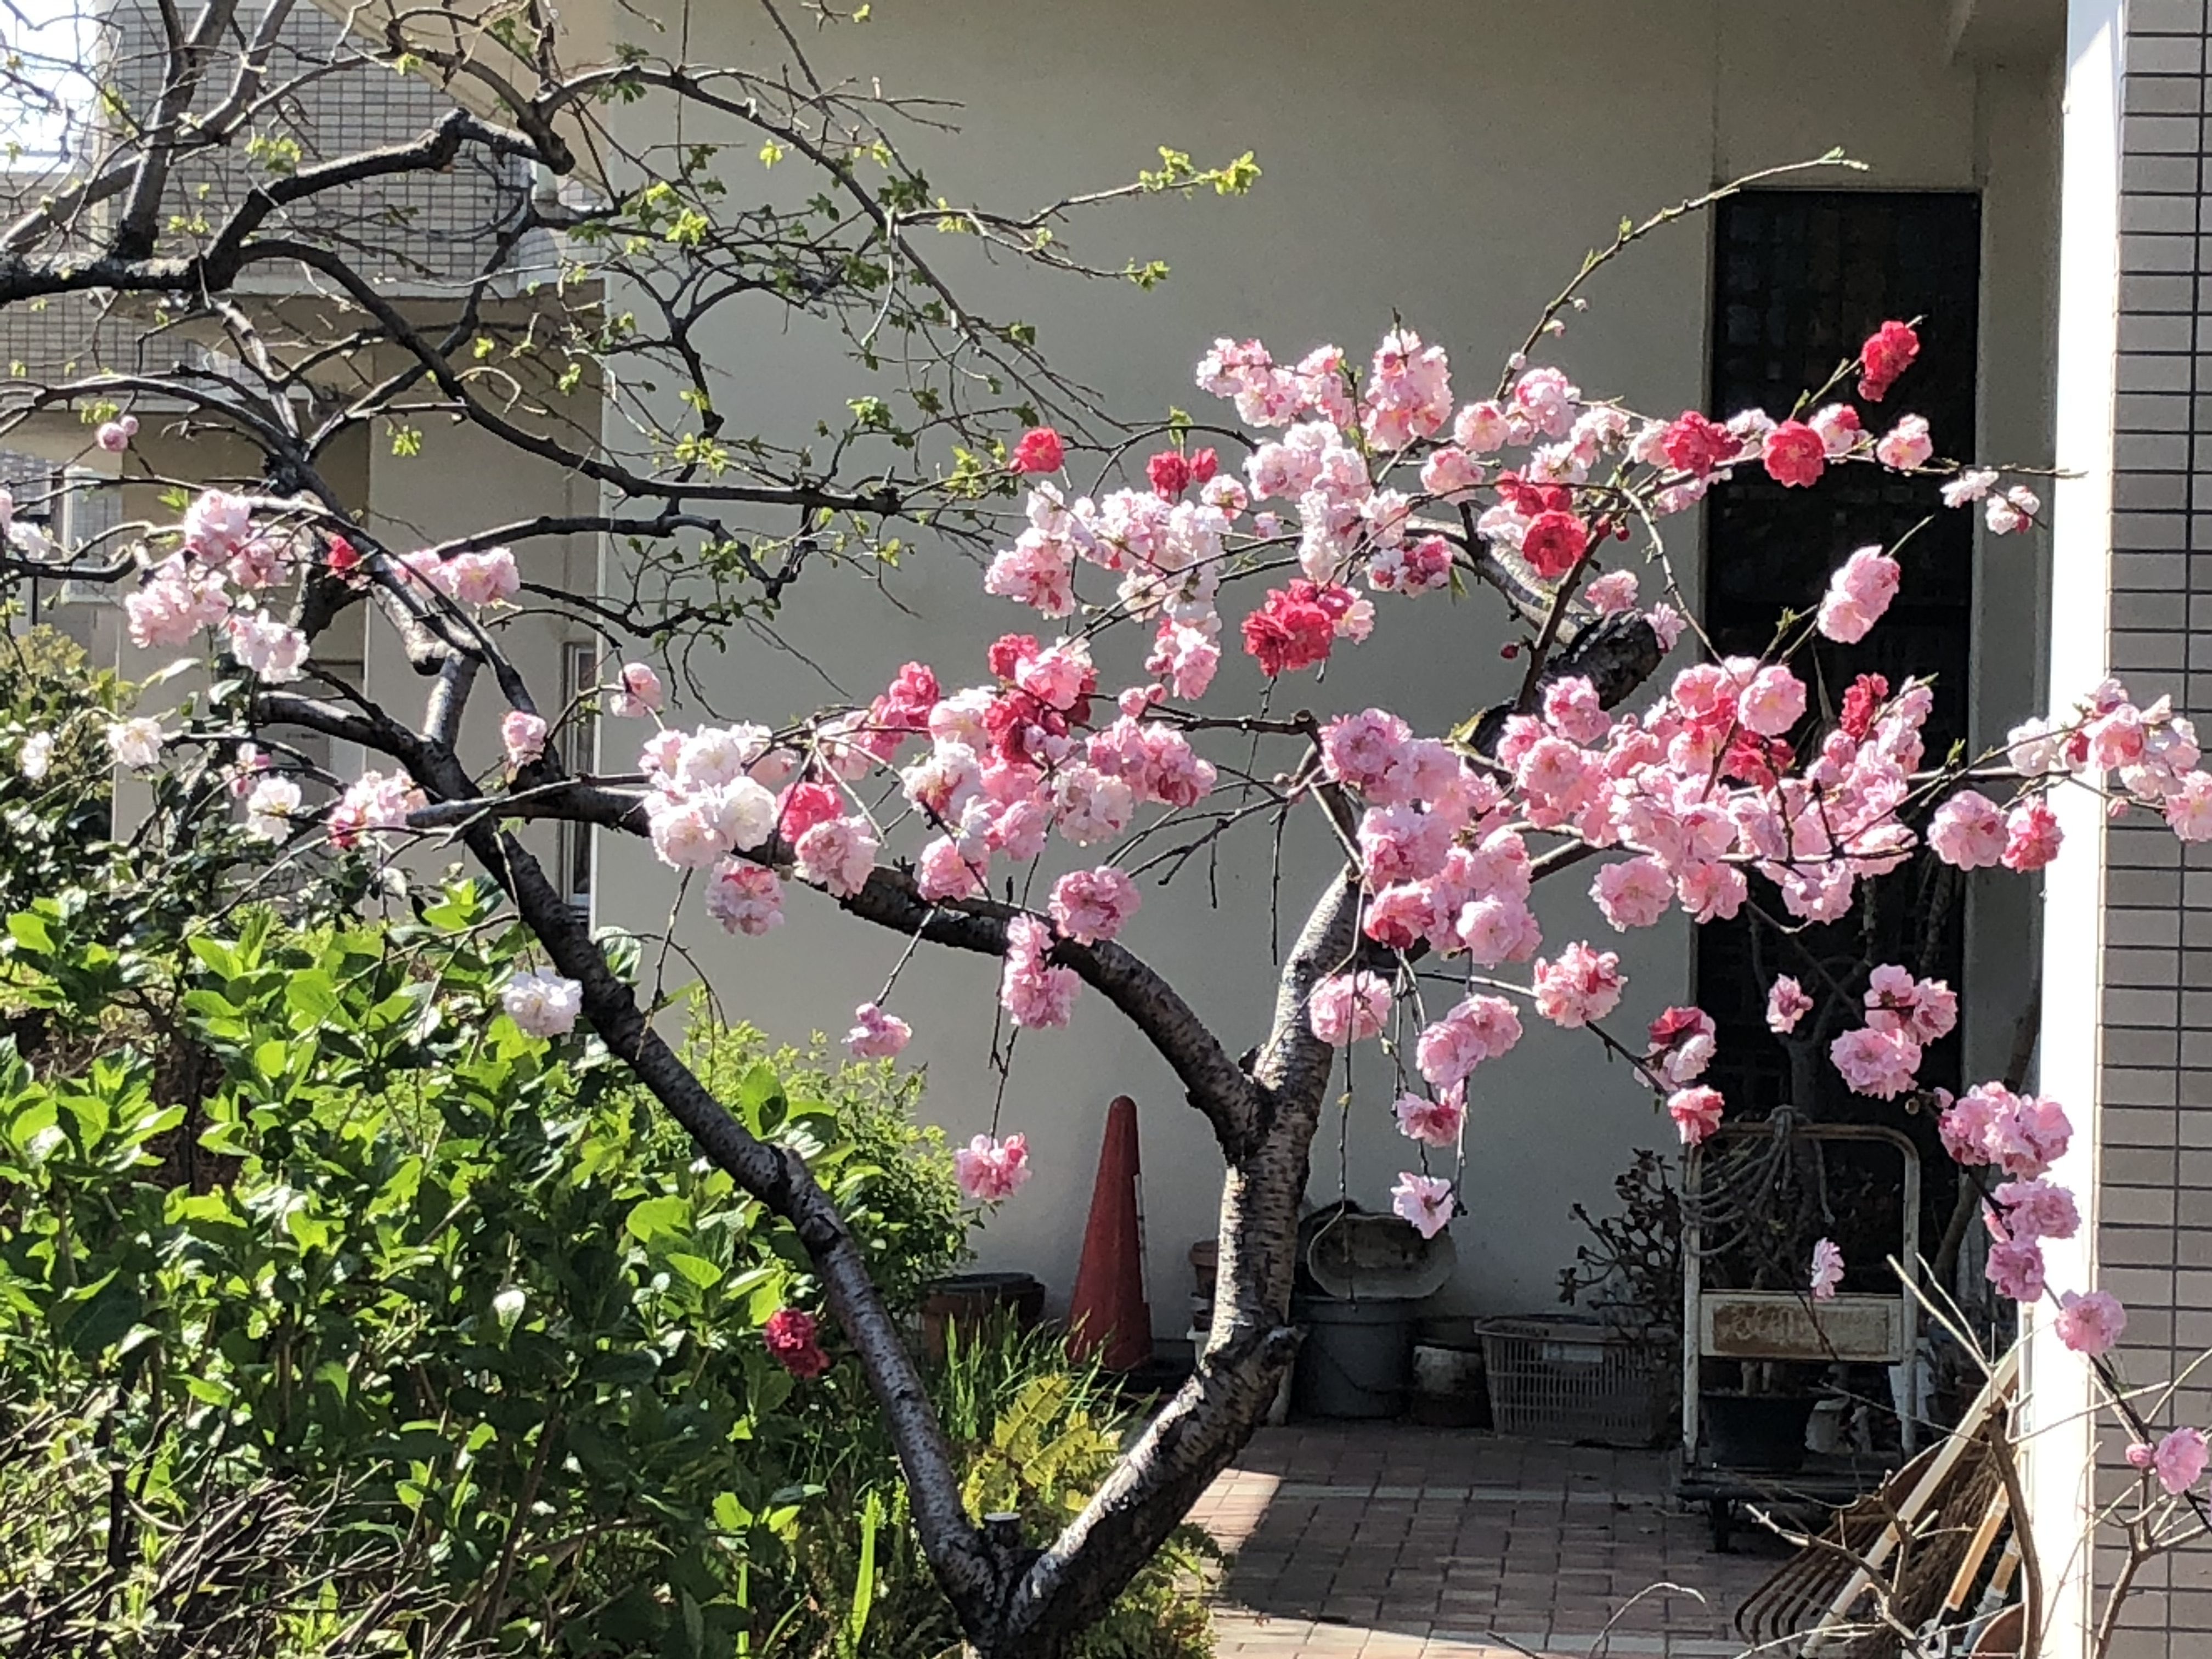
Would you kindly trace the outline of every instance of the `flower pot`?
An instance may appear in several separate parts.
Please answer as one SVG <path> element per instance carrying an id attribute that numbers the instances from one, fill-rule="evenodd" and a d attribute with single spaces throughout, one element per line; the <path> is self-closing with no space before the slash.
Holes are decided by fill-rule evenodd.
<path id="1" fill-rule="evenodd" d="M 1034 1328 L 1042 1316 L 1044 1297 L 1043 1283 L 1024 1273 L 978 1273 L 950 1276 L 930 1284 L 921 1312 L 923 1348 L 932 1360 L 942 1360 L 945 1353 L 947 1326 L 957 1326 L 963 1341 L 994 1317 L 1009 1318 L 1022 1331 Z"/>
<path id="2" fill-rule="evenodd" d="M 1813 1396 L 1778 1396 L 1707 1392 L 1700 1396 L 1710 1462 L 1723 1468 L 1775 1474 L 1789 1474 L 1801 1468 L 1806 1454 L 1806 1437 L 1809 1419 L 1816 1401 Z"/>

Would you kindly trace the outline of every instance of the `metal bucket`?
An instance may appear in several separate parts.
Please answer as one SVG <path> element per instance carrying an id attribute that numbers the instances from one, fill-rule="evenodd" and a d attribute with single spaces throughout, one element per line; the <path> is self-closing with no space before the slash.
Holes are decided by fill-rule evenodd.
<path id="1" fill-rule="evenodd" d="M 1306 1330 L 1297 1367 L 1294 1403 L 1302 1415 L 1327 1419 L 1376 1419 L 1399 1417 L 1406 1407 L 1416 1316 L 1412 1304 L 1403 1301 L 1350 1301 L 1304 1297 L 1294 1304 L 1293 1316 Z"/>

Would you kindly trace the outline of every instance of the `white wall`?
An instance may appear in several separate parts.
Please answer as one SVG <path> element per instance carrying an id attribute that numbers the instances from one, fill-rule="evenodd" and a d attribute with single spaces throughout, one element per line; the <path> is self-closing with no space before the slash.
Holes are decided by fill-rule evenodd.
<path id="1" fill-rule="evenodd" d="M 2032 457 L 2048 427 L 2038 250 L 2050 239 L 2048 74 L 1946 64 L 1939 9 L 1921 0 L 1873 0 L 1840 11 L 1708 0 L 1590 0 L 1569 7 L 1425 0 L 1381 9 L 1276 0 L 1047 7 L 1007 0 L 884 0 L 874 24 L 810 45 L 826 75 L 852 69 L 967 102 L 957 145 L 916 137 L 946 193 L 1030 204 L 1129 176 L 1166 143 L 1208 162 L 1255 149 L 1266 176 L 1248 200 L 1142 204 L 1074 227 L 1078 250 L 1117 267 L 1126 256 L 1166 258 L 1175 275 L 1159 292 L 986 273 L 988 302 L 1036 320 L 1053 359 L 1127 416 L 1227 413 L 1193 390 L 1188 366 L 1215 336 L 1260 334 L 1282 352 L 1333 338 L 1363 356 L 1394 313 L 1453 349 L 1462 389 L 1486 384 L 1544 301 L 1620 218 L 1698 193 L 1730 174 L 1844 145 L 1874 170 L 1837 184 L 1974 187 L 1994 159 L 2011 177 L 1988 197 L 1993 283 L 1984 352 L 2008 369 L 1987 432 Z M 1021 1040 L 1000 1124 L 1030 1134 L 1038 1176 L 981 1234 L 985 1264 L 1034 1270 L 1062 1297 L 1072 1282 L 1106 1100 L 1125 1091 L 1141 1103 L 1152 1305 L 1162 1332 L 1182 1329 L 1189 1242 L 1211 1234 L 1219 1164 L 1162 1064 L 1092 995 L 1071 1030 Z M 1602 1206 L 1632 1147 L 1673 1141 L 1646 1093 L 1575 1035 L 1534 1029 L 1516 1054 L 1477 1076 L 1454 1304 L 1490 1311 L 1546 1306 L 1579 1237 L 1569 1206 Z M 951 557 L 915 556 L 884 580 L 906 611 L 826 568 L 811 573 L 781 632 L 854 697 L 866 698 L 906 657 L 929 659 L 955 684 L 980 678 L 981 643 L 1034 618 L 981 592 L 975 568 Z M 1668 230 L 1598 283 L 1558 353 L 1585 388 L 1668 412 L 1703 400 L 1710 232 L 1696 222 Z M 1255 832 L 1222 859 L 1215 914 L 1201 878 L 1156 891 L 1130 934 L 1237 1049 L 1261 1037 L 1271 995 L 1268 842 Z M 853 1005 L 874 995 L 901 946 L 800 894 L 780 936 L 735 943 L 691 920 L 683 933 L 727 1008 L 788 1039 L 842 1028 Z M 1437 727 L 1510 690 L 1494 605 L 1385 600 L 1376 639 L 1283 696 L 1324 710 L 1379 702 Z M 986 1063 L 997 965 L 935 953 L 912 965 L 894 999 L 929 1070 L 928 1111 L 962 1138 L 990 1122 L 997 1085 Z M 741 421 L 794 423 L 863 388 L 858 369 L 830 364 L 764 320 L 722 341 L 730 409 Z M 838 698 L 811 667 L 743 635 L 712 672 L 723 710 L 774 721 Z M 1384 1066 L 1364 1053 L 1344 1168 L 1354 1198 L 1380 1206 L 1403 1159 L 1384 1109 Z M 1616 945 L 1632 978 L 1622 1027 L 1687 995 L 1688 929 L 1674 921 Z M 602 848 L 600 917 L 650 927 L 667 913 L 676 882 L 635 844 Z M 773 53 L 750 8 L 698 7 L 690 21 L 694 59 L 757 63 Z M 1317 835 L 1297 830 L 1284 854 L 1285 933 L 1329 861 Z M 1554 945 L 1601 926 L 1572 878 L 1541 903 Z M 1986 584 L 1985 629 L 2032 622 L 2036 576 Z M 1241 656 L 1224 670 L 1218 702 L 1248 702 L 1258 678 Z M 1338 1191 L 1335 1135 L 1316 1146 L 1314 1195 Z M 2033 688 L 1984 657 L 1982 679 L 2011 702 Z M 1135 678 L 1126 646 L 1105 653 L 1109 685 Z M 1695 525 L 1682 525 L 1677 555 L 1693 570 Z"/>

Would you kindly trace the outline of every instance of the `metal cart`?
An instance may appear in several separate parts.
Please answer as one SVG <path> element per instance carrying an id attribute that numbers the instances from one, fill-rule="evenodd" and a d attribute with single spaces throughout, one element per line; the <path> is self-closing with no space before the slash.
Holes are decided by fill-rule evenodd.
<path id="1" fill-rule="evenodd" d="M 1876 1126 L 1814 1123 L 1754 1123 L 1723 1127 L 1708 1145 L 1786 1134 L 1793 1140 L 1874 1143 L 1894 1147 L 1902 1163 L 1903 1217 L 1897 1262 L 1902 1280 L 1898 1295 L 1842 1294 L 1817 1304 L 1807 1291 L 1767 1291 L 1707 1287 L 1700 1226 L 1708 1149 L 1692 1148 L 1684 1169 L 1684 1306 L 1680 1449 L 1676 1496 L 1707 1505 L 1716 1550 L 1727 1549 L 1734 1503 L 1751 1499 L 1840 1505 L 1870 1492 L 1898 1466 L 1899 1457 L 1808 1453 L 1802 1468 L 1787 1474 L 1728 1467 L 1711 1461 L 1705 1450 L 1701 1365 L 1706 1358 L 1867 1363 L 1903 1367 L 1898 1406 L 1902 1458 L 1917 1449 L 1922 1418 L 1917 1284 L 1921 1176 L 1918 1151 L 1902 1133 Z"/>

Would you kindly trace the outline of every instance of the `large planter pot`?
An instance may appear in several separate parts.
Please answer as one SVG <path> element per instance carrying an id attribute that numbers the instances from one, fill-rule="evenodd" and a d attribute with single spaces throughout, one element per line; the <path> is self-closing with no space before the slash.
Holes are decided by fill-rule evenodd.
<path id="1" fill-rule="evenodd" d="M 1805 1456 L 1808 1425 L 1816 1401 L 1811 1396 L 1777 1396 L 1706 1392 L 1700 1397 L 1710 1462 L 1724 1468 L 1785 1474 L 1801 1468 Z"/>
<path id="2" fill-rule="evenodd" d="M 1035 1328 L 1042 1315 L 1044 1285 L 1029 1273 L 1000 1272 L 960 1274 L 937 1280 L 930 1285 L 921 1310 L 922 1343 L 925 1352 L 933 1361 L 944 1359 L 948 1327 L 957 1326 L 963 1341 L 994 1318 L 1012 1320 L 1022 1331 Z"/>

